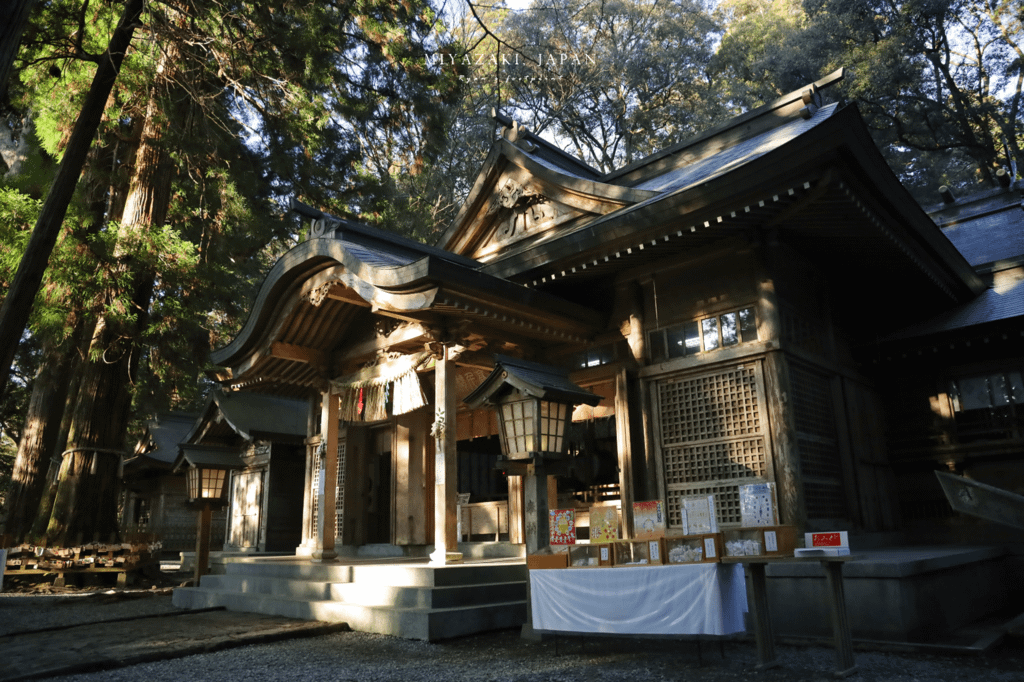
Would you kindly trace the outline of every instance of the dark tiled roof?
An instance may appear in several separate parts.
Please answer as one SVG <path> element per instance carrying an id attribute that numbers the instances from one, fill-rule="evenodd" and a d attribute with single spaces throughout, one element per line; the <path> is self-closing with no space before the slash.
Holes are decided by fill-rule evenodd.
<path id="1" fill-rule="evenodd" d="M 496 354 L 495 359 L 496 366 L 490 376 L 476 389 L 465 398 L 465 402 L 472 407 L 490 402 L 492 397 L 503 395 L 513 388 L 536 398 L 570 402 L 577 404 L 595 405 L 601 401 L 601 397 L 579 387 L 568 378 L 568 370 Z"/>
<path id="2" fill-rule="evenodd" d="M 888 340 L 895 340 L 929 335 L 1024 316 L 1024 268 L 1015 268 L 995 272 L 993 286 L 980 294 L 977 298 L 919 324 L 910 326 L 890 336 Z"/>
<path id="3" fill-rule="evenodd" d="M 254 439 L 254 433 L 273 434 L 306 437 L 308 405 L 307 401 L 247 392 L 218 392 L 214 399 L 225 419 L 237 433 L 247 440 Z"/>
<path id="4" fill-rule="evenodd" d="M 749 139 L 737 143 L 703 159 L 641 182 L 636 187 L 640 189 L 662 192 L 671 192 L 704 182 L 758 158 L 778 148 L 809 130 L 830 117 L 837 109 L 837 104 L 831 104 L 818 109 L 810 119 L 797 119 Z"/>
<path id="5" fill-rule="evenodd" d="M 1001 261 L 1013 259 L 1024 255 L 1024 208 L 1019 190 L 994 190 L 956 201 L 954 204 L 934 208 L 929 213 L 950 240 L 964 256 L 973 267 Z"/>
<path id="6" fill-rule="evenodd" d="M 141 440 L 139 450 L 145 448 L 145 455 L 150 459 L 169 464 L 178 456 L 178 445 L 183 441 L 190 431 L 197 417 L 195 413 L 163 413 L 148 422 L 145 434 Z"/>

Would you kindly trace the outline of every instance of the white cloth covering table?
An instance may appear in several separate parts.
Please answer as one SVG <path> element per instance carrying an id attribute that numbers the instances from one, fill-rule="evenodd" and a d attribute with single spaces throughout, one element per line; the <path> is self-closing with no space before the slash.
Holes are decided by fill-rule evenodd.
<path id="1" fill-rule="evenodd" d="M 727 635 L 745 631 L 743 614 L 748 610 L 743 569 L 737 565 L 704 563 L 656 566 L 530 570 L 530 592 L 533 629 L 538 631 L 642 635 Z"/>

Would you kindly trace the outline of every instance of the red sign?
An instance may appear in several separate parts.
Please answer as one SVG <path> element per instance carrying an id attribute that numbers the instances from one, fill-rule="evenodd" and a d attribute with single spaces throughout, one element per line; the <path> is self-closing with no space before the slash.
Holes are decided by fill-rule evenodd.
<path id="1" fill-rule="evenodd" d="M 812 533 L 812 547 L 839 547 L 843 546 L 842 535 L 840 532 L 824 532 L 820 533 Z"/>

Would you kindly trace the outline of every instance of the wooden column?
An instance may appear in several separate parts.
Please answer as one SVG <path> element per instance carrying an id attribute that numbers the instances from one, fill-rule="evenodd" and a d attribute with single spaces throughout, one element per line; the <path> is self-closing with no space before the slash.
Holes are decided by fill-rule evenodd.
<path id="1" fill-rule="evenodd" d="M 312 485 L 313 477 L 316 473 L 313 469 L 314 451 L 319 441 L 318 435 L 316 432 L 320 414 L 320 401 L 311 396 L 308 401 L 307 420 L 307 436 L 304 441 L 305 461 L 305 470 L 304 485 L 302 501 L 303 505 L 301 547 L 306 548 L 314 546 L 315 540 L 311 526 L 312 520 L 312 508 L 317 502 L 312 493 Z"/>
<path id="2" fill-rule="evenodd" d="M 781 327 L 780 306 L 774 283 L 767 266 L 767 262 L 763 262 L 758 278 L 758 336 L 760 340 L 770 342 L 775 349 L 768 352 L 764 362 L 764 377 L 772 445 L 773 467 L 778 490 L 781 522 L 804 528 L 806 524 L 806 511 L 801 477 L 798 445 L 796 441 L 795 426 L 787 362 L 784 353 L 780 349 Z"/>
<path id="3" fill-rule="evenodd" d="M 320 483 L 317 493 L 318 515 L 319 519 L 315 548 L 312 553 L 313 560 L 320 562 L 334 560 L 337 556 L 335 549 L 336 523 L 336 492 L 338 469 L 339 396 L 329 391 L 323 393 L 321 419 L 321 435 L 324 446 Z"/>
<path id="4" fill-rule="evenodd" d="M 427 520 L 426 511 L 424 461 L 426 438 L 429 430 L 427 409 L 420 409 L 408 414 L 396 417 L 394 455 L 394 504 L 395 512 L 393 522 L 395 533 L 394 543 L 398 545 L 427 545 L 430 539 L 426 533 Z"/>
<path id="5" fill-rule="evenodd" d="M 633 486 L 634 478 L 633 474 L 632 433 L 630 425 L 630 408 L 628 398 L 628 379 L 627 370 L 623 367 L 616 376 L 615 410 L 615 419 L 620 491 L 620 509 L 622 517 L 623 539 L 629 539 L 633 537 L 633 511 L 634 493 Z"/>
<path id="6" fill-rule="evenodd" d="M 435 496 L 435 513 L 434 552 L 430 555 L 431 563 L 442 565 L 461 561 L 462 555 L 458 551 L 457 524 L 457 482 L 455 365 L 449 358 L 449 348 L 445 345 L 435 367 Z"/>
<path id="7" fill-rule="evenodd" d="M 304 548 L 310 547 L 315 540 L 311 527 L 312 517 L 312 505 L 317 502 L 313 497 L 311 488 L 314 474 L 313 467 L 313 450 L 317 445 L 312 438 L 308 438 L 304 441 L 305 457 L 305 468 L 304 485 L 302 501 L 303 505 L 302 520 L 302 532 L 300 546 Z"/>
<path id="8" fill-rule="evenodd" d="M 548 547 L 550 538 L 549 529 L 549 511 L 547 478 L 543 458 L 538 456 L 527 467 L 527 474 L 523 477 L 524 491 L 525 541 L 527 554 L 535 554 L 541 549 Z"/>

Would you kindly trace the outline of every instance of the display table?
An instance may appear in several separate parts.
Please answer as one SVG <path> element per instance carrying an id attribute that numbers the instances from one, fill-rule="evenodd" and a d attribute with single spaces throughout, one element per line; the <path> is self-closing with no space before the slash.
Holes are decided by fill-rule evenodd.
<path id="1" fill-rule="evenodd" d="M 633 635 L 728 635 L 745 631 L 744 614 L 748 607 L 742 566 L 708 563 L 675 565 L 602 568 L 572 568 L 529 571 L 533 631 Z"/>
<path id="2" fill-rule="evenodd" d="M 808 557 L 804 558 L 751 556 L 747 557 L 726 557 L 721 560 L 732 565 L 745 565 L 751 580 L 751 590 L 753 598 L 752 615 L 758 652 L 758 669 L 763 670 L 778 665 L 774 647 L 774 638 L 768 605 L 766 585 L 766 564 L 781 561 L 819 561 L 823 567 L 828 587 L 830 611 L 836 650 L 836 669 L 833 674 L 839 678 L 845 678 L 858 672 L 853 653 L 852 640 L 846 609 L 842 575 L 843 564 L 850 560 L 851 556 L 833 557 Z"/>

